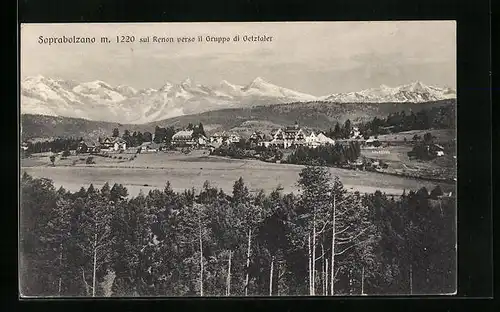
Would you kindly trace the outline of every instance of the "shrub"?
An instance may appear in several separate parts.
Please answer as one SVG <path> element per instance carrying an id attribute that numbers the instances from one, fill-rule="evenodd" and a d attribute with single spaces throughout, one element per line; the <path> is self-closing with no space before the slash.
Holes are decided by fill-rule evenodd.
<path id="1" fill-rule="evenodd" d="M 93 157 L 88 157 L 86 160 L 86 164 L 95 164 L 95 161 L 94 163 Z"/>
<path id="2" fill-rule="evenodd" d="M 67 157 L 71 155 L 70 151 L 69 150 L 65 150 L 64 152 L 63 150 L 62 157 Z"/>
<path id="3" fill-rule="evenodd" d="M 440 186 L 439 185 L 437 186 L 431 191 L 430 196 L 432 199 L 436 199 L 439 197 L 437 196 L 442 196 L 444 194 Z"/>
<path id="4" fill-rule="evenodd" d="M 431 143 L 433 139 L 433 137 L 431 133 L 429 132 L 425 133 L 425 134 L 423 138 L 424 142 L 429 143 Z"/>

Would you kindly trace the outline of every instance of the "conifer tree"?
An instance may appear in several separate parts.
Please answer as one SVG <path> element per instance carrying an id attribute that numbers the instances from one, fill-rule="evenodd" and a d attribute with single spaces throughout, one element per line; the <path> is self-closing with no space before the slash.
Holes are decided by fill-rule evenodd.
<path id="1" fill-rule="evenodd" d="M 67 262 L 67 258 L 68 250 L 70 250 L 70 244 L 72 244 L 71 229 L 71 204 L 69 200 L 64 198 L 61 191 L 59 191 L 55 209 L 52 211 L 51 216 L 47 223 L 45 235 L 40 239 L 57 253 L 57 255 L 54 260 L 56 262 L 53 267 L 57 270 L 58 279 L 57 288 L 57 295 L 60 296 L 64 294 L 64 288 L 68 282 L 72 282 L 66 278 L 68 278 L 68 271 L 67 269 L 71 264 Z"/>
<path id="2" fill-rule="evenodd" d="M 82 276 L 85 286 L 87 294 L 93 297 L 99 294 L 98 289 L 98 279 L 102 279 L 105 267 L 103 266 L 109 262 L 109 250 L 111 243 L 111 226 L 112 208 L 109 202 L 100 195 L 94 191 L 90 193 L 88 190 L 89 195 L 85 202 L 80 221 L 81 230 L 78 239 L 78 245 L 82 251 L 84 256 L 84 261 L 81 268 Z"/>
<path id="3" fill-rule="evenodd" d="M 315 295 L 316 291 L 316 252 L 318 235 L 323 232 L 328 222 L 323 216 L 328 210 L 330 203 L 329 197 L 330 191 L 330 174 L 327 168 L 316 166 L 308 166 L 299 173 L 299 179 L 298 183 L 302 190 L 301 197 L 300 218 L 306 220 L 305 226 L 307 230 L 307 236 L 309 253 L 310 273 L 309 283 L 310 289 L 310 295 Z"/>
<path id="4" fill-rule="evenodd" d="M 59 267 L 54 266 L 58 262 L 54 263 L 60 254 L 57 249 L 55 251 L 51 239 L 54 233 L 50 233 L 48 223 L 54 219 L 57 200 L 55 189 L 51 180 L 45 179 L 34 179 L 25 173 L 21 180 L 21 196 L 22 204 L 20 212 L 20 257 L 21 261 L 20 270 L 20 291 L 22 295 L 29 296 L 38 296 L 58 294 L 59 274 Z"/>
<path id="5" fill-rule="evenodd" d="M 258 206 L 251 199 L 248 189 L 245 185 L 243 179 L 240 177 L 234 184 L 233 189 L 232 206 L 237 216 L 235 226 L 239 229 L 240 237 L 245 237 L 246 251 L 246 257 L 245 255 L 246 263 L 245 268 L 244 295 L 248 296 L 249 292 L 250 278 L 250 265 L 252 254 L 252 241 L 256 231 L 256 227 L 263 218 L 263 214 L 262 207 Z"/>

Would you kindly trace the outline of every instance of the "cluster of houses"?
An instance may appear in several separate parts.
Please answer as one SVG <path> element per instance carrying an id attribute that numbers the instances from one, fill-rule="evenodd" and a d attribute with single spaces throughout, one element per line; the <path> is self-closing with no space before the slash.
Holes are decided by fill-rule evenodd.
<path id="1" fill-rule="evenodd" d="M 209 141 L 205 136 L 201 135 L 200 134 L 197 138 L 193 136 L 194 131 L 192 130 L 180 130 L 173 135 L 171 141 L 171 145 L 177 147 L 192 147 L 205 146 Z"/>
<path id="2" fill-rule="evenodd" d="M 102 151 L 118 151 L 127 149 L 127 142 L 123 139 L 119 137 L 111 138 L 107 137 L 99 140 L 97 143 L 88 140 L 84 140 L 79 143 L 76 151 L 79 153 L 98 153 Z"/>
<path id="3" fill-rule="evenodd" d="M 217 147 L 223 144 L 240 143 L 241 138 L 238 134 L 226 131 L 220 132 L 215 133 L 207 138 L 206 136 L 202 135 L 195 137 L 193 135 L 193 130 L 182 130 L 175 133 L 172 137 L 171 141 L 171 145 L 175 147 Z"/>
<path id="4" fill-rule="evenodd" d="M 329 144 L 334 145 L 335 141 L 322 133 L 304 129 L 295 124 L 294 126 L 280 128 L 269 131 L 255 131 L 247 138 L 247 142 L 252 146 L 256 146 L 282 148 L 288 148 L 300 146 L 305 146 L 313 148 L 323 145 Z M 225 131 L 215 133 L 207 137 L 203 135 L 193 135 L 194 130 L 180 130 L 173 135 L 171 139 L 171 146 L 176 147 L 201 148 L 201 147 L 216 148 L 224 144 L 239 143 L 242 139 L 237 133 Z M 81 153 L 120 152 L 131 148 L 127 145 L 127 141 L 120 137 L 107 137 L 94 142 L 87 140 L 80 141 L 76 152 Z M 144 142 L 139 146 L 134 148 L 142 153 L 162 151 L 164 144 L 158 144 L 154 142 Z M 358 128 L 353 128 L 351 135 L 353 139 L 359 139 L 360 134 Z M 373 139 L 367 144 L 377 143 Z M 26 150 L 26 144 L 21 147 Z"/>
<path id="5" fill-rule="evenodd" d="M 305 146 L 315 148 L 321 145 L 329 144 L 334 145 L 336 141 L 320 133 L 316 133 L 313 131 L 304 130 L 297 125 L 294 126 L 276 129 L 272 130 L 269 135 L 259 131 L 255 132 L 250 136 L 249 141 L 258 145 L 259 146 L 269 147 L 286 148 L 301 146 Z"/>
<path id="6" fill-rule="evenodd" d="M 261 131 L 254 131 L 247 140 L 251 145 L 258 146 L 284 148 L 288 148 L 296 146 L 302 146 L 315 147 L 328 144 L 335 144 L 334 140 L 326 136 L 322 133 L 316 133 L 313 131 L 308 131 L 301 128 L 297 125 L 290 127 L 286 127 L 272 130 L 268 133 Z M 181 130 L 173 135 L 171 142 L 172 146 L 181 147 L 187 146 L 198 147 L 202 146 L 211 147 L 218 147 L 223 144 L 239 143 L 242 139 L 237 133 L 225 131 L 221 132 L 217 132 L 208 137 L 202 136 L 194 138 L 192 130 Z"/>
<path id="7" fill-rule="evenodd" d="M 255 131 L 249 136 L 247 140 L 251 145 L 256 146 L 284 148 L 288 148 L 300 146 L 315 148 L 319 146 L 328 144 L 335 145 L 336 141 L 323 133 L 305 129 L 296 124 L 295 125 L 281 128 L 273 129 L 267 132 L 263 131 Z M 225 131 L 221 132 L 217 132 L 208 137 L 201 135 L 197 137 L 193 137 L 193 130 L 181 130 L 174 134 L 171 141 L 172 146 L 179 147 L 209 147 L 216 148 L 223 144 L 239 143 L 242 139 L 237 133 Z M 358 140 L 362 139 L 361 133 L 358 127 L 353 127 L 351 131 L 350 138 L 346 141 L 353 140 Z M 365 146 L 377 147 L 382 144 L 377 139 L 371 138 L 362 142 Z"/>
<path id="8" fill-rule="evenodd" d="M 323 134 L 305 130 L 296 125 L 294 126 L 275 129 L 267 133 L 260 131 L 254 131 L 247 140 L 251 145 L 258 146 L 284 148 L 288 148 L 296 146 L 302 146 L 315 147 L 327 144 L 335 144 L 335 140 L 328 137 Z M 227 131 L 217 132 L 207 137 L 203 135 L 193 136 L 193 130 L 180 130 L 173 135 L 171 139 L 171 145 L 174 147 L 193 147 L 191 148 L 207 147 L 216 148 L 224 144 L 238 143 L 242 140 L 241 136 L 236 133 Z M 155 151 L 161 149 L 161 146 L 150 142 L 146 142 L 141 147 L 142 151 Z"/>

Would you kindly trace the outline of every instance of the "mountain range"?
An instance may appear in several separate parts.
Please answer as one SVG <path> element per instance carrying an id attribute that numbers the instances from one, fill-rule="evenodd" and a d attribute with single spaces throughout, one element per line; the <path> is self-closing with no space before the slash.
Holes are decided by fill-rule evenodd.
<path id="1" fill-rule="evenodd" d="M 189 78 L 177 84 L 167 82 L 157 89 L 150 88 L 139 90 L 124 85 L 114 86 L 99 80 L 81 83 L 74 81 L 49 78 L 40 75 L 26 78 L 21 81 L 21 114 L 28 114 L 81 118 L 90 120 L 132 124 L 144 124 L 180 116 L 196 114 L 223 109 L 247 108 L 264 105 L 272 105 L 290 103 L 324 102 L 339 103 L 418 103 L 456 98 L 456 93 L 454 89 L 430 86 L 417 82 L 392 88 L 387 86 L 354 92 L 332 94 L 324 96 L 315 96 L 275 85 L 259 77 L 244 86 L 233 84 L 224 80 L 212 87 L 192 82 Z"/>

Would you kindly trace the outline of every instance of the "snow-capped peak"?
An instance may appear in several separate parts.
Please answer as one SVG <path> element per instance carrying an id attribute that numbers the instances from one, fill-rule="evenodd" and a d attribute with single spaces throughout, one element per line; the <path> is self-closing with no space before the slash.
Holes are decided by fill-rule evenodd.
<path id="1" fill-rule="evenodd" d="M 138 92 L 135 88 L 125 85 L 120 85 L 116 87 L 116 90 L 120 92 L 122 94 L 129 97 L 136 95 Z"/>
<path id="2" fill-rule="evenodd" d="M 264 86 L 266 86 L 273 85 L 271 84 L 260 77 L 256 77 L 248 86 L 250 89 L 251 87 L 258 88 Z"/>
<path id="3" fill-rule="evenodd" d="M 56 81 L 50 78 L 47 78 L 41 75 L 37 75 L 35 76 L 31 76 L 27 77 L 21 81 L 21 85 L 24 87 L 29 88 L 36 88 L 40 86 L 41 85 L 51 85 L 56 83 Z"/>
<path id="4" fill-rule="evenodd" d="M 188 77 L 181 82 L 181 86 L 186 87 L 190 87 L 192 86 L 192 82 L 190 78 Z"/>
<path id="5" fill-rule="evenodd" d="M 173 84 L 167 81 L 159 90 L 158 88 L 158 91 L 163 92 L 168 92 L 173 86 Z M 150 90 L 152 90 L 151 88 Z"/>
<path id="6" fill-rule="evenodd" d="M 415 81 L 411 83 L 406 85 L 401 86 L 400 89 L 401 90 L 412 92 L 423 92 L 427 91 L 427 86 L 422 83 L 423 82 L 417 81 Z"/>
<path id="7" fill-rule="evenodd" d="M 257 77 L 251 82 L 254 83 L 266 83 L 266 82 L 263 78 L 259 77 Z"/>
<path id="8" fill-rule="evenodd" d="M 455 97 L 455 91 L 432 86 L 428 86 L 419 81 L 414 81 L 414 82 L 396 87 L 390 87 L 382 84 L 379 88 L 368 89 L 356 92 L 339 93 L 330 95 L 322 98 L 323 100 L 335 102 L 352 102 L 356 103 L 361 102 L 373 103 L 388 102 L 413 102 L 415 103 L 439 100 L 453 98 Z"/>
<path id="9" fill-rule="evenodd" d="M 314 96 L 278 86 L 273 84 L 266 81 L 262 77 L 257 77 L 248 85 L 241 90 L 246 94 L 249 94 L 257 96 L 266 97 L 271 97 L 280 98 L 286 101 L 293 102 L 304 102 L 317 100 L 318 98 Z"/>
<path id="10" fill-rule="evenodd" d="M 102 87 L 110 89 L 113 89 L 113 87 L 103 81 L 99 80 L 93 80 L 95 81 L 85 82 L 80 84 L 80 86 L 90 89 L 98 89 Z"/>
<path id="11" fill-rule="evenodd" d="M 226 80 L 222 80 L 219 84 L 221 86 L 235 86 L 235 85 L 231 83 Z"/>
<path id="12" fill-rule="evenodd" d="M 24 79 L 24 81 L 41 81 L 47 79 L 42 75 L 37 75 L 35 76 L 29 76 Z"/>
<path id="13" fill-rule="evenodd" d="M 242 86 L 234 84 L 231 83 L 226 80 L 223 80 L 219 83 L 219 87 L 223 89 L 224 90 L 233 90 L 231 91 L 237 90 L 241 90 Z"/>
<path id="14" fill-rule="evenodd" d="M 261 92 L 272 93 L 276 95 L 280 95 L 281 93 L 280 89 L 282 89 L 282 88 L 270 83 L 266 81 L 260 77 L 258 77 L 253 80 L 246 86 L 243 88 L 245 92 L 246 91 L 257 90 Z"/>
<path id="15" fill-rule="evenodd" d="M 145 88 L 147 89 L 142 89 L 138 91 L 138 94 L 144 94 L 148 95 L 154 93 L 155 93 L 161 90 L 162 89 L 157 90 L 152 88 Z"/>
<path id="16" fill-rule="evenodd" d="M 241 96 L 243 95 L 242 90 L 243 86 L 236 85 L 231 83 L 226 80 L 222 80 L 219 84 L 219 85 L 214 87 L 214 90 L 215 94 L 223 97 L 228 96 L 233 97 L 237 96 Z"/>

